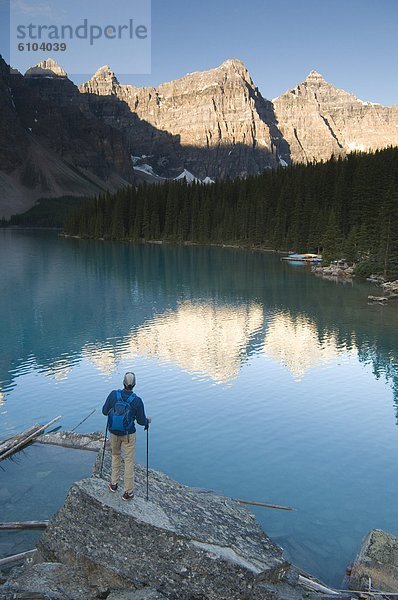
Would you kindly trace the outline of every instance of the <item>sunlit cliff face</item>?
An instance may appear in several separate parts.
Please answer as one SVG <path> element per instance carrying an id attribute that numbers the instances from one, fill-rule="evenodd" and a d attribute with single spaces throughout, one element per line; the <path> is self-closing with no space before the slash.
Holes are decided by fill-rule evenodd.
<path id="1" fill-rule="evenodd" d="M 293 319 L 289 314 L 279 313 L 271 320 L 264 342 L 264 352 L 271 358 L 287 367 L 296 379 L 301 379 L 307 370 L 328 362 L 347 352 L 347 347 L 339 345 L 335 335 L 331 334 L 324 336 L 320 341 L 316 325 L 309 318 L 302 316 Z"/>
<path id="2" fill-rule="evenodd" d="M 263 325 L 263 311 L 259 303 L 240 307 L 218 306 L 207 304 L 195 304 L 185 301 L 174 311 L 168 311 L 155 317 L 137 329 L 132 331 L 119 350 L 104 350 L 87 346 L 84 352 L 85 357 L 106 373 L 110 373 L 116 368 L 117 362 L 141 355 L 158 357 L 176 364 L 185 371 L 206 376 L 217 382 L 224 382 L 238 376 L 242 361 L 246 355 L 248 342 Z"/>

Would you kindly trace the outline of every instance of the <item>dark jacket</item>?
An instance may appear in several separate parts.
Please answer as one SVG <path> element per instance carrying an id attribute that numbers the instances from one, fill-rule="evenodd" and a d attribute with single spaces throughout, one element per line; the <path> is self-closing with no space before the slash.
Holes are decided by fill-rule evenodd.
<path id="1" fill-rule="evenodd" d="M 121 392 L 121 396 L 124 401 L 127 401 L 132 395 L 131 405 L 133 418 L 131 427 L 127 431 L 126 435 L 134 433 L 136 430 L 134 423 L 134 421 L 148 429 L 148 420 L 146 417 L 142 399 L 133 393 L 132 391 L 123 389 Z M 113 407 L 116 401 L 116 390 L 113 390 L 108 396 L 102 410 L 103 415 L 107 415 Z M 125 435 L 119 432 L 113 432 L 110 428 L 110 431 L 116 435 Z"/>

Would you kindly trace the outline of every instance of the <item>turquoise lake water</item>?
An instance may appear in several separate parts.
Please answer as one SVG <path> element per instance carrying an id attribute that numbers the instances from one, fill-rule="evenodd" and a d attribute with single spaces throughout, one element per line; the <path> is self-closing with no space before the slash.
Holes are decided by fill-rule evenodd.
<path id="1" fill-rule="evenodd" d="M 101 407 L 110 390 L 121 386 L 124 371 L 134 370 L 137 377 L 136 392 L 143 397 L 147 413 L 154 418 L 150 431 L 150 465 L 183 483 L 215 490 L 228 496 L 292 506 L 294 513 L 255 508 L 256 516 L 267 533 L 284 548 L 286 558 L 330 584 L 340 587 L 347 564 L 353 559 L 364 535 L 372 528 L 383 528 L 398 536 L 398 427 L 398 306 L 367 305 L 367 295 L 380 293 L 368 283 L 341 284 L 316 278 L 307 268 L 284 264 L 277 255 L 224 248 L 153 245 L 132 245 L 59 238 L 54 232 L 0 230 L 0 345 L 0 438 L 7 437 L 37 422 L 46 422 L 59 414 L 65 429 L 73 428 L 95 407 L 96 411 L 78 430 L 82 432 L 106 429 Z M 91 474 L 92 454 L 34 446 L 0 470 L 1 520 L 45 518 L 59 507 L 72 480 Z M 31 538 L 0 534 L 0 554 L 31 547 Z M 145 435 L 140 427 L 137 442 L 137 460 L 145 462 Z"/>

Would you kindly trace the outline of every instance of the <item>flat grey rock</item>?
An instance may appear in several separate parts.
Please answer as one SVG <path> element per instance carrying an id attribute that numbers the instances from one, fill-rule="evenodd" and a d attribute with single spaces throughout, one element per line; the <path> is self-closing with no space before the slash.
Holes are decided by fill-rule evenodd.
<path id="1" fill-rule="evenodd" d="M 58 563 L 40 563 L 27 568 L 20 575 L 17 570 L 17 576 L 11 577 L 4 588 L 0 588 L 0 599 L 7 598 L 36 598 L 35 594 L 42 595 L 36 597 L 48 598 L 52 600 L 91 600 L 97 597 L 97 590 L 90 587 L 84 573 L 77 568 Z"/>
<path id="2" fill-rule="evenodd" d="M 70 489 L 64 505 L 54 517 L 40 539 L 33 564 L 15 571 L 0 591 L 0 599 L 14 598 L 13 593 L 42 594 L 43 600 L 91 600 L 98 597 L 113 600 L 161 600 L 165 598 L 176 600 L 298 600 L 309 597 L 300 580 L 298 570 L 282 558 L 282 549 L 270 540 L 248 509 L 235 501 L 212 493 L 205 493 L 183 485 L 156 471 L 149 471 L 149 496 L 146 500 L 146 469 L 136 464 L 134 500 L 122 501 L 122 485 L 117 493 L 112 493 L 108 487 L 110 472 L 110 451 L 106 448 L 101 478 L 102 451 L 98 455 L 93 477 L 76 482 Z M 311 599 L 318 595 L 310 592 Z"/>
<path id="3" fill-rule="evenodd" d="M 50 523 L 39 543 L 39 551 L 43 560 L 58 562 L 84 571 L 89 585 L 112 590 L 111 600 L 147 599 L 156 600 L 163 597 L 181 599 L 192 598 L 226 600 L 235 598 L 282 599 L 291 600 L 303 597 L 296 570 L 282 559 L 282 549 L 272 542 L 257 523 L 253 514 L 240 504 L 230 499 L 210 493 L 205 494 L 174 481 L 162 473 L 151 470 L 149 474 L 149 497 L 146 501 L 146 469 L 136 464 L 134 500 L 126 502 L 121 500 L 122 486 L 117 493 L 110 492 L 107 484 L 110 472 L 110 453 L 107 447 L 102 473 L 104 479 L 99 477 L 102 457 L 100 452 L 95 469 L 95 476 L 75 483 L 71 488 L 64 505 Z"/>

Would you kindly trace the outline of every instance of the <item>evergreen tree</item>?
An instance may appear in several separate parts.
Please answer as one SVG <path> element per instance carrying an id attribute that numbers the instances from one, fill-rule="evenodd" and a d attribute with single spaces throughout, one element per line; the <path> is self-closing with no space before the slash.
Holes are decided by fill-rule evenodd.
<path id="1" fill-rule="evenodd" d="M 380 214 L 380 239 L 378 261 L 382 269 L 382 273 L 385 278 L 398 276 L 398 193 L 391 184 L 387 192 Z"/>
<path id="2" fill-rule="evenodd" d="M 352 227 L 344 243 L 344 257 L 348 263 L 356 263 L 358 258 L 357 237 L 357 232 L 356 227 Z"/>
<path id="3" fill-rule="evenodd" d="M 332 261 L 342 257 L 342 253 L 343 249 L 342 239 L 337 223 L 336 216 L 333 209 L 330 213 L 327 227 L 322 241 L 323 245 L 323 258 L 326 263 L 330 263 Z"/>

